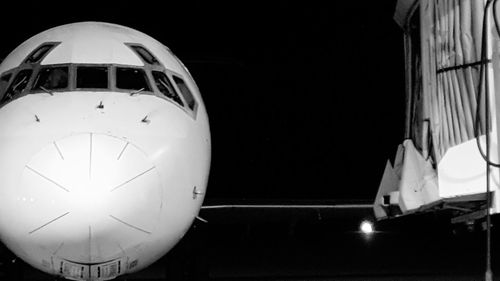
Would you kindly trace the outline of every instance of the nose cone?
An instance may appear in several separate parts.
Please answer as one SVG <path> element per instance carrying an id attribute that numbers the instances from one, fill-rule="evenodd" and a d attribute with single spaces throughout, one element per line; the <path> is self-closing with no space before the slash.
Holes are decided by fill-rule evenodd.
<path id="1" fill-rule="evenodd" d="M 27 241 L 35 245 L 48 245 L 54 256 L 76 262 L 87 263 L 96 263 L 124 256 L 125 250 L 136 246 L 154 231 L 159 219 L 159 214 L 162 204 L 162 194 L 161 183 L 155 167 L 141 150 L 127 140 L 107 135 L 85 133 L 67 137 L 49 144 L 33 157 L 25 167 L 20 179 L 18 204 L 24 215 L 21 221 L 26 232 Z"/>

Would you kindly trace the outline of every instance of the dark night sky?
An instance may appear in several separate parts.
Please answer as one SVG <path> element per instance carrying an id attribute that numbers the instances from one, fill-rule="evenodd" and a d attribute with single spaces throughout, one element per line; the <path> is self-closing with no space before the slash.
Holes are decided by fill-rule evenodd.
<path id="1" fill-rule="evenodd" d="M 207 198 L 248 199 L 372 199 L 375 195 L 387 158 L 392 157 L 403 137 L 404 117 L 404 68 L 402 32 L 392 19 L 395 1 L 333 1 L 329 4 L 311 1 L 226 2 L 212 1 L 186 1 L 180 4 L 168 1 L 102 2 L 81 2 L 79 7 L 71 1 L 61 5 L 49 4 L 54 2 L 38 1 L 31 4 L 21 3 L 4 12 L 0 20 L 3 40 L 0 49 L 0 57 L 4 57 L 19 44 L 34 34 L 61 24 L 90 20 L 111 22 L 131 27 L 150 35 L 168 46 L 189 68 L 201 90 L 210 117 L 213 147 L 212 167 Z"/>

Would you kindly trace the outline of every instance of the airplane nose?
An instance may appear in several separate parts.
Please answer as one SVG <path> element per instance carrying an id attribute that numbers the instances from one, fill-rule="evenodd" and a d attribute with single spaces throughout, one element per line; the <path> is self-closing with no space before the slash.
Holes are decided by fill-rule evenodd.
<path id="1" fill-rule="evenodd" d="M 67 137 L 50 143 L 32 157 L 22 172 L 17 200 L 25 215 L 23 221 L 28 239 L 34 244 L 50 246 L 54 256 L 76 262 L 89 263 L 96 263 L 124 256 L 125 251 L 141 243 L 145 237 L 153 233 L 158 222 L 162 203 L 162 192 L 160 179 L 154 165 L 141 149 L 126 139 L 100 134 L 84 133 Z"/>

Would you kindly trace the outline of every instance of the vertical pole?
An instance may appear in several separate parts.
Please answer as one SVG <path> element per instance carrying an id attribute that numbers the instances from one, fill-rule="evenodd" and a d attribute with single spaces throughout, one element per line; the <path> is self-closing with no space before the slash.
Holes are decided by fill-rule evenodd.
<path id="1" fill-rule="evenodd" d="M 412 90 L 412 59 L 411 55 L 413 50 L 411 50 L 411 39 L 409 31 L 409 27 L 407 27 L 404 32 L 404 41 L 405 63 L 405 81 L 406 79 L 405 87 L 406 85 L 405 92 L 405 107 L 406 105 L 405 113 L 405 125 L 404 138 L 407 139 L 411 136 L 410 130 L 411 126 L 411 112 Z"/>
<path id="2" fill-rule="evenodd" d="M 491 266 L 491 216 L 490 212 L 491 206 L 490 178 L 490 165 L 488 162 L 486 165 L 486 186 L 487 184 L 486 193 L 486 224 L 486 264 L 485 281 L 493 281 L 493 276 Z M 486 133 L 486 152 L 487 158 L 489 161 L 489 129 Z M 486 117 L 486 126 L 488 126 L 489 121 L 489 117 Z M 488 115 L 489 113 L 485 114 Z"/>
<path id="3" fill-rule="evenodd" d="M 486 130 L 485 134 L 486 148 L 486 220 L 486 262 L 485 281 L 493 281 L 493 276 L 491 268 L 491 217 L 490 213 L 491 205 L 490 178 L 490 136 L 491 132 L 490 117 L 491 112 L 490 105 L 490 85 L 489 80 L 492 70 L 491 64 L 485 62 L 481 62 L 486 65 L 485 78 L 485 124 Z M 490 25 L 489 18 L 489 11 L 488 7 L 491 3 L 491 0 L 486 1 L 484 16 L 486 24 L 482 27 L 486 29 L 482 31 L 485 37 L 486 49 L 486 59 L 490 59 L 491 47 L 491 40 L 489 36 Z"/>
<path id="4" fill-rule="evenodd" d="M 486 219 L 487 217 L 486 223 L 487 221 L 487 231 L 486 229 L 487 235 L 487 247 L 486 264 L 485 281 L 491 281 L 493 280 L 493 276 L 491 268 L 491 226 L 490 213 L 490 209 L 489 205 L 488 205 Z M 487 205 L 491 200 L 491 196 L 489 191 L 488 190 L 487 199 Z"/>
<path id="5" fill-rule="evenodd" d="M 494 5 L 491 5 L 493 1 L 491 0 L 486 1 L 484 16 L 486 21 L 484 34 L 486 43 L 486 60 L 491 59 L 491 63 L 483 62 L 486 66 L 485 77 L 485 124 L 486 130 L 485 134 L 486 148 L 486 157 L 487 161 L 486 166 L 486 244 L 486 264 L 485 281 L 493 281 L 493 275 L 491 265 L 491 215 L 492 201 L 491 182 L 490 178 L 491 174 L 491 168 L 490 137 L 494 135 L 497 140 L 498 138 L 498 123 L 497 119 L 499 116 L 496 111 L 498 100 L 496 96 L 494 71 L 495 65 L 495 56 L 498 55 L 496 51 L 493 51 L 493 44 L 497 42 L 494 37 L 490 37 L 490 32 L 492 27 L 490 19 L 493 14 L 492 11 Z M 493 109 L 490 104 L 490 99 L 494 100 L 492 101 Z"/>
<path id="6" fill-rule="evenodd" d="M 433 53 L 433 46 L 431 32 L 431 24 L 433 4 L 430 0 L 420 0 L 420 26 L 421 56 L 422 86 L 423 111 L 422 142 L 422 155 L 427 159 L 432 152 L 429 149 L 428 140 L 433 137 L 431 136 L 433 121 L 434 121 L 431 117 L 431 109 L 432 99 L 435 95 L 434 91 L 435 87 L 434 81 L 431 74 L 433 71 L 435 74 L 435 69 L 432 62 L 435 57 Z M 435 149 L 436 145 L 432 148 Z M 436 152 L 434 155 L 438 155 Z M 425 122 L 426 120 L 430 122 Z"/>
<path id="7" fill-rule="evenodd" d="M 413 84 L 414 80 L 413 73 L 414 72 L 412 54 L 416 51 L 421 51 L 412 49 L 411 27 L 410 28 L 411 19 L 419 6 L 419 1 L 415 1 L 407 15 L 406 22 L 404 29 L 404 41 L 405 63 L 405 103 L 406 107 L 405 114 L 405 127 L 404 138 L 406 139 L 411 137 L 411 111 L 413 96 Z"/>

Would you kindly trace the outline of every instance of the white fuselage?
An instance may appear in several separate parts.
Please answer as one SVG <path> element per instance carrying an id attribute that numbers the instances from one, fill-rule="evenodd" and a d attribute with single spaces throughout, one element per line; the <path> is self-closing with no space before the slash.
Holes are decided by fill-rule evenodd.
<path id="1" fill-rule="evenodd" d="M 190 114 L 171 101 L 154 93 L 148 94 L 107 90 L 78 90 L 30 93 L 25 93 L 0 108 L 0 238 L 14 253 L 33 266 L 45 272 L 77 280 L 103 280 L 142 269 L 158 259 L 174 246 L 188 230 L 202 203 L 207 182 L 210 162 L 210 135 L 206 112 L 197 89 L 187 73 L 177 65 L 172 68 L 165 64 L 166 68 L 184 77 L 198 102 L 195 114 Z M 97 23 L 88 23 L 91 27 Z"/>

